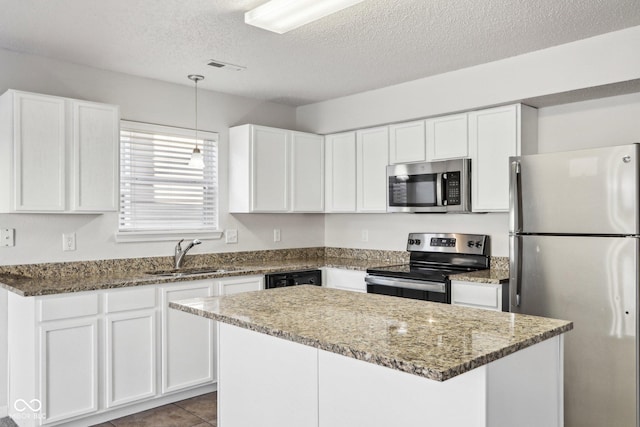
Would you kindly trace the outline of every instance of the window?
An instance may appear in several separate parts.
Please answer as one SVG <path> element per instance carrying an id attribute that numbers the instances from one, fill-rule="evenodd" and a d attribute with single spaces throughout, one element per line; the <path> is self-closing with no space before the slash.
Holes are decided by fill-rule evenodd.
<path id="1" fill-rule="evenodd" d="M 202 238 L 204 234 L 216 232 L 218 226 L 217 134 L 198 131 L 198 145 L 203 155 L 205 165 L 204 169 L 191 168 L 188 164 L 192 152 L 196 145 L 195 132 L 191 130 L 133 122 L 121 121 L 120 144 L 120 208 L 118 241 L 135 240 L 155 240 L 174 239 L 176 234 L 186 235 L 196 232 Z"/>

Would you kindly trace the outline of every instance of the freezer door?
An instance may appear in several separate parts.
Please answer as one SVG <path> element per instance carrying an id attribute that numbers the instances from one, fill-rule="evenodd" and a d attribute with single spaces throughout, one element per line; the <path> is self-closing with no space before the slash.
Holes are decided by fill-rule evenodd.
<path id="1" fill-rule="evenodd" d="M 619 234 L 630 235 L 639 234 L 638 184 L 639 144 L 567 152 L 543 154 L 511 158 L 512 166 L 511 190 L 512 194 L 512 232 L 535 233 L 592 234 Z"/>
<path id="2" fill-rule="evenodd" d="M 638 426 L 637 412 L 638 398 L 637 340 L 638 238 L 543 236 L 513 236 L 511 242 L 512 254 L 511 309 L 515 312 L 574 321 L 574 329 L 565 335 L 564 359 L 565 395 L 565 427 Z M 516 297 L 518 286 L 520 290 L 519 302 Z M 518 266 L 517 254 L 521 255 L 521 262 Z"/>

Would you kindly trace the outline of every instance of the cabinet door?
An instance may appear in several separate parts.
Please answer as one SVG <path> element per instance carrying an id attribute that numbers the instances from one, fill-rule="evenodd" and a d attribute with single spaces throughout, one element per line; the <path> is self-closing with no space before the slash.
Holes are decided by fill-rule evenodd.
<path id="1" fill-rule="evenodd" d="M 356 132 L 349 132 L 340 134 L 328 135 L 325 140 L 326 146 L 326 173 L 325 171 L 326 184 L 325 188 L 326 194 L 326 212 L 356 212 Z"/>
<path id="2" fill-rule="evenodd" d="M 97 319 L 93 317 L 72 320 L 43 323 L 40 329 L 40 359 L 42 412 L 46 414 L 46 424 L 51 423 L 77 416 L 98 411 L 98 348 Z"/>
<path id="3" fill-rule="evenodd" d="M 472 211 L 477 212 L 500 211 L 508 211 L 509 205 L 509 157 L 518 155 L 520 142 L 519 127 L 519 105 L 508 106 L 478 111 L 469 113 L 469 140 L 470 156 L 472 160 Z"/>
<path id="4" fill-rule="evenodd" d="M 496 311 L 502 311 L 504 301 L 504 308 L 508 309 L 506 298 L 503 302 L 503 285 L 497 284 L 481 284 L 469 282 L 457 281 L 452 281 L 451 286 L 452 297 L 451 298 L 451 304 L 477 308 L 481 308 Z"/>
<path id="5" fill-rule="evenodd" d="M 106 386 L 106 406 L 110 408 L 119 405 L 154 396 L 156 392 L 156 317 L 155 310 L 146 310 L 114 314 L 106 317 L 106 347 L 105 352 Z"/>
<path id="6" fill-rule="evenodd" d="M 241 277 L 221 279 L 217 282 L 218 290 L 218 295 L 230 295 L 244 292 L 262 290 L 264 287 L 264 276 L 248 276 L 246 277 Z"/>
<path id="7" fill-rule="evenodd" d="M 285 212 L 289 210 L 289 160 L 288 155 L 289 131 L 281 129 L 253 126 L 251 147 L 252 159 L 252 210 L 256 212 Z"/>
<path id="8" fill-rule="evenodd" d="M 72 197 L 71 209 L 78 211 L 116 211 L 118 207 L 118 195 L 119 109 L 115 106 L 87 102 L 73 101 L 73 138 L 72 165 L 74 171 L 71 177 Z"/>
<path id="9" fill-rule="evenodd" d="M 453 115 L 426 120 L 427 154 L 427 161 L 437 161 L 458 158 L 464 158 L 468 156 L 468 141 L 467 114 Z"/>
<path id="10" fill-rule="evenodd" d="M 387 186 L 386 168 L 388 164 L 388 127 L 381 127 L 377 128 L 362 130 L 357 132 L 357 212 L 386 212 L 387 204 Z"/>
<path id="11" fill-rule="evenodd" d="M 291 132 L 291 189 L 292 193 L 291 202 L 291 210 L 294 212 L 322 212 L 324 209 L 324 138 L 318 135 L 298 132 Z"/>
<path id="12" fill-rule="evenodd" d="M 393 164 L 415 162 L 426 162 L 425 120 L 412 122 L 399 124 L 389 126 L 390 137 L 389 158 L 389 163 Z"/>
<path id="13" fill-rule="evenodd" d="M 323 280 L 324 286 L 331 288 L 347 290 L 366 293 L 366 287 L 365 278 L 366 274 L 364 271 L 330 268 L 326 268 L 324 272 L 324 278 Z"/>
<path id="14" fill-rule="evenodd" d="M 14 203 L 15 211 L 65 211 L 65 157 L 66 143 L 65 100 L 61 98 L 25 93 L 15 93 L 14 100 Z"/>
<path id="15" fill-rule="evenodd" d="M 206 281 L 187 284 L 182 284 L 162 289 L 163 296 L 162 355 L 162 392 L 167 393 L 215 381 L 215 350 L 214 321 L 167 307 L 170 301 L 209 296 L 212 296 L 212 284 Z"/>

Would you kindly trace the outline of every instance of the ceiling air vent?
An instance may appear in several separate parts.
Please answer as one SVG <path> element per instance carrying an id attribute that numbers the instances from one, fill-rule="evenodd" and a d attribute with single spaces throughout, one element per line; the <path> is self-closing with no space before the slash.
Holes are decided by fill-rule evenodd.
<path id="1" fill-rule="evenodd" d="M 212 59 L 213 60 L 209 60 L 208 65 L 216 68 L 225 69 L 233 71 L 242 71 L 246 69 L 246 67 L 232 64 Z"/>

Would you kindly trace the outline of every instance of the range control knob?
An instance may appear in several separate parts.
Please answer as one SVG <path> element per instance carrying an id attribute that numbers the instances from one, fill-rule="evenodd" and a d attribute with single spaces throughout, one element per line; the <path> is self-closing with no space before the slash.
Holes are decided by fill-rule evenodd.
<path id="1" fill-rule="evenodd" d="M 468 241 L 467 246 L 470 248 L 474 247 L 474 242 L 472 241 Z"/>
<path id="2" fill-rule="evenodd" d="M 477 241 L 475 244 L 476 249 L 477 248 L 481 248 L 482 247 L 482 243 L 481 241 Z"/>
<path id="3" fill-rule="evenodd" d="M 415 242 L 416 245 L 420 245 L 421 244 L 421 240 L 420 239 L 416 239 Z"/>
<path id="4" fill-rule="evenodd" d="M 408 239 L 408 243 L 409 245 L 413 245 L 415 244 L 415 240 L 413 239 Z"/>

